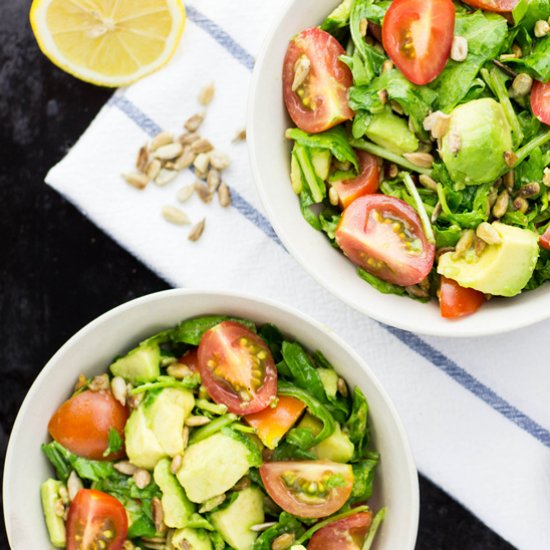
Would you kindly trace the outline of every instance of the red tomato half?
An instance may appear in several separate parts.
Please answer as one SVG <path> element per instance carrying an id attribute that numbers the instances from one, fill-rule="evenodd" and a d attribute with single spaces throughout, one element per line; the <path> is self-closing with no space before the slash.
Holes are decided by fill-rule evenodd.
<path id="1" fill-rule="evenodd" d="M 539 241 L 540 246 L 541 246 L 547 250 L 550 250 L 550 227 L 548 227 L 544 234 L 540 236 Z"/>
<path id="2" fill-rule="evenodd" d="M 251 414 L 266 408 L 276 396 L 277 384 L 277 371 L 270 350 L 262 339 L 238 322 L 224 321 L 203 334 L 198 350 L 198 361 L 201 378 L 210 396 L 218 403 L 226 404 L 230 412 L 240 415 Z"/>
<path id="3" fill-rule="evenodd" d="M 420 283 L 430 272 L 434 263 L 435 246 L 426 239 L 419 216 L 410 205 L 399 199 L 383 195 L 367 195 L 357 199 L 344 211 L 336 232 L 336 241 L 345 254 L 353 262 L 379 278 L 401 286 L 408 286 Z"/>
<path id="4" fill-rule="evenodd" d="M 68 514 L 66 527 L 67 531 L 67 550 L 88 550 L 94 548 L 101 548 L 107 550 L 122 550 L 128 530 L 128 518 L 124 506 L 115 498 L 103 492 L 87 489 L 82 489 L 77 494 L 70 506 Z"/>
<path id="5" fill-rule="evenodd" d="M 516 6 L 520 0 L 462 0 L 464 3 L 476 8 L 482 9 L 487 11 L 503 13 L 506 12 L 511 12 Z"/>
<path id="6" fill-rule="evenodd" d="M 486 301 L 484 294 L 476 290 L 462 287 L 454 280 L 441 277 L 440 290 L 439 296 L 441 316 L 450 319 L 463 317 L 476 312 Z"/>
<path id="7" fill-rule="evenodd" d="M 449 57 L 454 36 L 455 14 L 455 8 L 452 0 L 394 0 L 383 19 L 382 34 L 384 48 L 394 63 L 402 72 L 408 80 L 418 85 L 424 85 L 434 80 L 442 71 Z"/>
<path id="8" fill-rule="evenodd" d="M 361 550 L 364 540 L 372 522 L 372 513 L 370 512 L 360 512 L 356 514 L 329 524 L 315 533 L 308 543 L 307 550 L 325 550 L 329 549 L 348 550 Z"/>
<path id="9" fill-rule="evenodd" d="M 379 185 L 379 165 L 378 158 L 364 151 L 357 151 L 357 155 L 359 162 L 360 173 L 357 177 L 352 179 L 336 182 L 332 184 L 338 194 L 340 204 L 344 209 L 357 198 L 364 195 L 376 193 Z"/>
<path id="10" fill-rule="evenodd" d="M 198 372 L 198 358 L 197 349 L 193 349 L 187 352 L 183 355 L 182 355 L 178 361 L 178 363 L 185 365 L 190 368 L 194 372 Z"/>
<path id="11" fill-rule="evenodd" d="M 115 429 L 124 438 L 124 429 L 128 416 L 128 409 L 124 407 L 115 399 L 110 391 L 94 392 L 87 390 L 72 397 L 60 406 L 49 421 L 48 430 L 52 438 L 72 452 L 80 456 L 96 460 L 115 460 L 124 456 L 124 450 L 104 458 L 103 454 L 108 447 L 108 436 L 111 428 Z"/>
<path id="12" fill-rule="evenodd" d="M 260 468 L 260 474 L 266 490 L 275 503 L 288 513 L 305 518 L 319 518 L 328 516 L 334 513 L 342 507 L 348 499 L 351 493 L 354 479 L 352 467 L 347 464 L 341 464 L 320 460 L 318 461 L 297 461 L 264 463 Z M 327 488 L 329 484 L 334 488 Z"/>
<path id="13" fill-rule="evenodd" d="M 338 57 L 346 53 L 338 41 L 330 34 L 318 28 L 311 28 L 303 31 L 290 42 L 284 62 L 283 71 L 283 90 L 286 107 L 294 123 L 303 130 L 310 133 L 320 133 L 342 122 L 353 118 L 353 113 L 348 105 L 348 91 L 353 82 L 351 71 Z M 305 76 L 300 79 L 300 74 Z"/>
<path id="14" fill-rule="evenodd" d="M 532 90 L 531 97 L 531 106 L 534 114 L 539 120 L 545 124 L 550 125 L 550 82 L 545 84 L 535 80 Z"/>

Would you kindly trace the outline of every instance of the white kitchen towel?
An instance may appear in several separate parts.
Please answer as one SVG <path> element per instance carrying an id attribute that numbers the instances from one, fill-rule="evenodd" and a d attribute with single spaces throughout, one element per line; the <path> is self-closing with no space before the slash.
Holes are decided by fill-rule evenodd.
<path id="1" fill-rule="evenodd" d="M 174 59 L 163 70 L 115 94 L 63 161 L 51 170 L 46 180 L 121 245 L 174 286 L 241 290 L 264 295 L 291 304 L 330 326 L 360 352 L 375 371 L 393 399 L 406 426 L 419 470 L 511 543 L 524 550 L 550 549 L 550 371 L 546 346 L 550 322 L 502 336 L 463 340 L 423 337 L 381 325 L 335 299 L 306 274 L 281 245 L 260 206 L 249 168 L 245 143 L 232 143 L 232 139 L 245 123 L 248 87 L 254 60 L 266 31 L 284 5 L 278 0 L 194 0 L 187 3 L 188 20 L 182 43 Z M 152 184 L 141 192 L 124 183 L 119 174 L 132 168 L 138 147 L 161 129 L 179 132 L 183 121 L 201 109 L 196 98 L 202 86 L 213 81 L 217 92 L 200 132 L 232 157 L 232 165 L 224 176 L 232 192 L 232 207 L 224 210 L 216 202 L 205 206 L 195 196 L 183 207 L 195 222 L 206 216 L 206 229 L 199 243 L 188 242 L 186 229 L 168 224 L 159 214 L 165 204 L 176 204 L 176 190 L 195 181 L 192 172 L 182 173 L 175 182 L 161 188 Z"/>

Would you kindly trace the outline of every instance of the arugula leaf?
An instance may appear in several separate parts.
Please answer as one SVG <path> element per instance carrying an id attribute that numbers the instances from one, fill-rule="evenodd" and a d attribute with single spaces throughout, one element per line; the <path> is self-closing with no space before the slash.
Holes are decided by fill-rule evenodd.
<path id="1" fill-rule="evenodd" d="M 296 539 L 304 533 L 305 529 L 298 519 L 292 515 L 286 512 L 281 512 L 278 523 L 261 533 L 252 547 L 252 550 L 271 550 L 273 540 L 279 536 L 286 533 L 294 534 Z"/>
<path id="2" fill-rule="evenodd" d="M 454 247 L 460 238 L 462 233 L 462 228 L 459 226 L 454 224 L 450 226 L 445 228 L 440 228 L 435 225 L 434 230 L 436 241 L 436 246 L 439 250 L 441 248 Z"/>
<path id="3" fill-rule="evenodd" d="M 344 0 L 341 4 L 336 7 L 329 15 L 322 24 L 320 28 L 325 31 L 333 35 L 337 34 L 340 29 L 348 27 L 352 6 L 353 0 Z"/>
<path id="4" fill-rule="evenodd" d="M 321 203 L 326 195 L 326 189 L 325 184 L 317 174 L 313 165 L 311 154 L 313 148 L 304 146 L 303 144 L 296 142 L 292 153 L 298 163 L 302 176 L 302 193 L 307 187 L 313 203 Z M 303 185 L 306 182 L 306 186 Z"/>
<path id="5" fill-rule="evenodd" d="M 530 280 L 526 285 L 525 290 L 533 290 L 539 287 L 548 281 L 550 281 L 550 251 L 546 250 L 541 247 L 539 257 L 533 274 Z"/>
<path id="6" fill-rule="evenodd" d="M 521 58 L 511 58 L 506 60 L 506 63 L 510 63 L 518 66 L 522 70 L 530 74 L 535 78 L 543 82 L 548 82 L 550 79 L 550 34 L 544 38 L 539 39 L 535 46 L 532 50 L 530 54 Z"/>
<path id="7" fill-rule="evenodd" d="M 306 186 L 304 186 L 301 192 L 299 197 L 301 213 L 310 226 L 319 231 L 321 231 L 321 223 L 318 215 L 310 208 L 316 204 Z"/>
<path id="8" fill-rule="evenodd" d="M 129 526 L 127 536 L 128 539 L 132 539 L 140 537 L 152 537 L 156 535 L 156 530 L 152 516 L 152 511 L 151 502 L 148 498 L 140 502 L 130 499 L 121 499 L 119 498 L 127 511 L 129 518 Z"/>
<path id="9" fill-rule="evenodd" d="M 113 453 L 120 451 L 123 445 L 123 439 L 115 429 L 111 427 L 108 433 L 108 448 L 103 452 L 103 457 L 106 457 Z"/>
<path id="10" fill-rule="evenodd" d="M 367 282 L 377 290 L 384 294 L 394 294 L 400 296 L 404 296 L 408 295 L 404 287 L 393 284 L 388 282 L 381 279 L 361 268 L 358 268 L 357 272 L 360 277 Z"/>
<path id="11" fill-rule="evenodd" d="M 156 382 L 147 383 L 137 386 L 130 391 L 130 395 L 134 395 L 146 392 L 154 392 L 161 389 L 167 388 L 184 389 L 182 390 L 193 389 L 199 386 L 201 382 L 200 376 L 197 372 L 181 380 L 170 376 L 164 375 L 157 377 Z"/>
<path id="12" fill-rule="evenodd" d="M 537 148 L 532 151 L 530 156 L 517 167 L 515 171 L 516 181 L 516 187 L 532 182 L 537 182 L 541 183 L 543 179 L 545 166 L 544 157 L 541 148 Z"/>
<path id="13" fill-rule="evenodd" d="M 550 0 L 520 0 L 513 10 L 512 15 L 516 26 L 524 28 L 531 33 L 535 25 L 538 20 L 548 20 L 550 17 Z"/>
<path id="14" fill-rule="evenodd" d="M 363 502 L 367 501 L 371 498 L 373 491 L 373 485 L 375 476 L 376 468 L 380 460 L 379 454 L 374 452 L 368 452 L 366 457 L 355 464 L 353 464 L 354 482 L 350 499 L 350 503 Z"/>
<path id="15" fill-rule="evenodd" d="M 362 449 L 367 445 L 369 440 L 368 421 L 368 405 L 365 397 L 361 390 L 357 387 L 355 387 L 353 393 L 353 401 L 352 412 L 345 425 L 348 431 L 348 435 L 350 439 L 355 446 L 355 457 L 359 458 L 362 454 Z"/>
<path id="16" fill-rule="evenodd" d="M 240 323 L 253 332 L 256 332 L 255 324 L 251 321 L 244 319 L 220 315 L 208 315 L 186 320 L 179 324 L 172 332 L 171 340 L 175 342 L 183 342 L 191 345 L 198 346 L 204 333 L 224 321 L 229 320 Z"/>
<path id="17" fill-rule="evenodd" d="M 314 454 L 309 452 L 286 441 L 283 441 L 276 447 L 273 453 L 272 458 L 273 461 L 302 460 L 317 460 L 317 458 Z"/>
<path id="18" fill-rule="evenodd" d="M 269 348 L 276 364 L 282 360 L 282 346 L 284 338 L 282 334 L 276 325 L 270 323 L 266 323 L 260 327 L 259 334 Z"/>

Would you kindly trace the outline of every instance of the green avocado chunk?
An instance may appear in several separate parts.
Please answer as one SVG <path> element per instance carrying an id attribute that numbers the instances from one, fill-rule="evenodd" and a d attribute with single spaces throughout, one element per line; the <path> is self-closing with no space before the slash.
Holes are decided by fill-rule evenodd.
<path id="1" fill-rule="evenodd" d="M 164 522 L 168 527 L 175 528 L 183 528 L 188 520 L 195 510 L 195 506 L 187 497 L 183 488 L 180 484 L 175 475 L 170 472 L 171 461 L 166 458 L 159 461 L 154 468 L 154 480 L 160 488 L 162 492 L 162 508 L 164 512 Z"/>
<path id="2" fill-rule="evenodd" d="M 341 463 L 347 463 L 352 459 L 354 451 L 354 446 L 348 436 L 342 432 L 338 423 L 335 430 L 332 435 L 317 445 L 307 450 L 312 453 L 319 459 L 328 460 Z M 310 414 L 306 413 L 297 428 L 305 428 L 311 430 L 316 435 L 321 431 L 322 425 L 320 421 Z"/>
<path id="3" fill-rule="evenodd" d="M 184 548 L 183 542 L 187 542 L 189 546 L 188 547 L 193 550 L 212 550 L 212 544 L 210 538 L 205 530 L 199 529 L 184 528 L 176 531 L 172 537 L 171 542 L 173 548 Z"/>
<path id="4" fill-rule="evenodd" d="M 257 533 L 250 529 L 253 525 L 262 524 L 265 520 L 263 505 L 263 497 L 261 492 L 258 488 L 250 487 L 239 492 L 237 498 L 227 507 L 210 515 L 210 520 L 214 526 L 219 532 L 227 543 L 236 550 L 251 550 L 257 537 Z"/>
<path id="5" fill-rule="evenodd" d="M 63 482 L 53 479 L 49 479 L 43 482 L 40 489 L 42 505 L 46 523 L 51 543 L 55 548 L 65 548 L 66 540 L 66 533 L 64 520 L 56 514 L 56 503 L 60 498 L 59 490 L 63 486 Z"/>
<path id="6" fill-rule="evenodd" d="M 414 134 L 408 127 L 406 121 L 393 113 L 388 106 L 384 111 L 373 115 L 367 128 L 366 133 L 367 137 L 375 143 L 399 155 L 416 151 L 419 146 L 418 140 Z"/>
<path id="7" fill-rule="evenodd" d="M 451 115 L 450 127 L 441 141 L 440 154 L 453 181 L 462 185 L 477 185 L 494 181 L 500 177 L 507 168 L 504 158 L 504 153 L 513 149 L 511 129 L 501 105 L 492 98 L 483 98 L 466 103 L 454 109 Z"/>
<path id="8" fill-rule="evenodd" d="M 242 443 L 228 435 L 219 432 L 207 438 L 191 445 L 185 451 L 181 468 L 176 475 L 191 502 L 202 503 L 231 489 L 249 470 L 249 449 Z"/>
<path id="9" fill-rule="evenodd" d="M 115 376 L 119 376 L 127 380 L 133 384 L 139 384 L 154 381 L 160 374 L 160 349 L 158 343 L 149 341 L 135 348 L 122 357 L 113 362 L 110 367 L 111 373 Z"/>
<path id="10" fill-rule="evenodd" d="M 183 452 L 183 443 L 182 428 L 194 405 L 194 397 L 190 391 L 173 388 L 165 388 L 152 399 L 148 398 L 136 409 L 132 412 L 125 426 L 125 446 L 128 457 L 132 463 L 139 467 L 150 470 L 154 468 L 158 461 L 167 456 L 174 456 Z"/>
<path id="11" fill-rule="evenodd" d="M 539 256 L 539 248 L 537 235 L 532 231 L 495 222 L 491 225 L 499 234 L 502 240 L 501 244 L 487 246 L 479 257 L 472 254 L 455 259 L 453 252 L 448 252 L 439 258 L 438 273 L 457 282 L 461 287 L 472 288 L 484 293 L 499 296 L 511 297 L 520 293 L 532 276 Z"/>

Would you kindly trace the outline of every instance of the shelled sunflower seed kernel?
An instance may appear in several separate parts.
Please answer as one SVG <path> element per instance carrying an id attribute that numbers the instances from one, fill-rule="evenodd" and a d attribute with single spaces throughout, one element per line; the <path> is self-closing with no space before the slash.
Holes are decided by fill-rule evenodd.
<path id="1" fill-rule="evenodd" d="M 159 187 L 166 186 L 176 179 L 179 173 L 186 169 L 192 169 L 198 179 L 197 183 L 180 188 L 176 195 L 177 202 L 183 203 L 189 200 L 195 192 L 204 203 L 210 203 L 217 192 L 219 205 L 227 208 L 231 203 L 231 196 L 229 188 L 222 180 L 222 172 L 230 166 L 230 157 L 217 149 L 213 143 L 198 132 L 206 117 L 206 110 L 190 116 L 184 123 L 185 132 L 178 136 L 164 130 L 157 134 L 137 152 L 135 163 L 135 172 L 127 172 L 121 175 L 126 182 L 136 188 L 142 190 L 152 181 Z M 186 213 L 174 206 L 165 206 L 162 210 L 162 216 L 167 222 L 177 225 L 184 225 L 192 223 Z M 207 107 L 213 100 L 215 92 L 214 84 L 210 83 L 202 88 L 197 98 L 200 105 Z M 205 227 L 205 218 L 193 226 L 188 236 L 188 240 L 195 241 L 201 237 Z M 233 142 L 246 141 L 246 131 L 243 127 L 234 137 Z"/>

